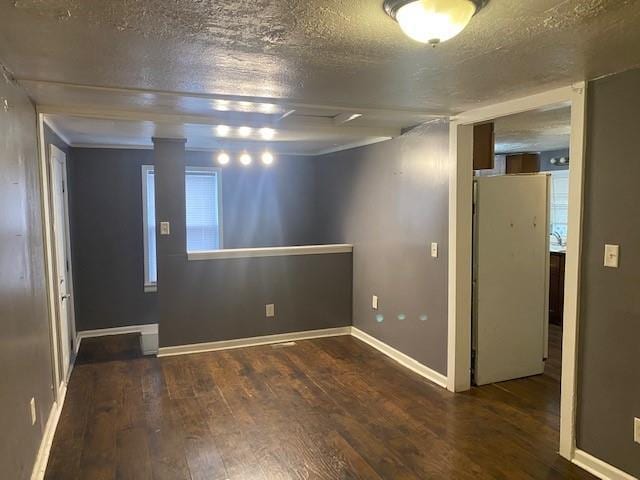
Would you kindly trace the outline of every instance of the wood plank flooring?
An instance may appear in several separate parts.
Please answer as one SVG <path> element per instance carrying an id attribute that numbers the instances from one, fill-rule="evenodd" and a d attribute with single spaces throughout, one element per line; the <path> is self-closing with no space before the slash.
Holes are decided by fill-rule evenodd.
<path id="1" fill-rule="evenodd" d="M 45 479 L 155 479 L 159 480 L 350 479 L 580 479 L 593 477 L 558 456 L 559 400 L 558 366 L 550 366 L 550 374 L 473 389 L 468 393 L 454 395 L 408 371 L 351 336 L 302 341 L 288 347 L 265 346 L 159 359 L 139 356 L 135 334 L 84 340 L 68 389 L 67 397 L 51 452 Z"/>

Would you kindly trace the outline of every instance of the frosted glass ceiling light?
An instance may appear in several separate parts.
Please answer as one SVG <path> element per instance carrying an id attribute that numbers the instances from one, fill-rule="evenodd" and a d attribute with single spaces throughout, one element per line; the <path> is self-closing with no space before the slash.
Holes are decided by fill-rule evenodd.
<path id="1" fill-rule="evenodd" d="M 250 135 L 252 131 L 252 128 L 247 126 L 242 126 L 238 129 L 238 133 L 243 137 L 246 137 Z"/>
<path id="2" fill-rule="evenodd" d="M 452 38 L 460 33 L 467 25 L 473 16 L 478 11 L 486 4 L 488 0 L 385 0 L 383 5 L 386 12 L 397 21 L 405 34 L 418 42 L 436 45 Z"/>
<path id="3" fill-rule="evenodd" d="M 218 136 L 223 136 L 223 137 L 228 135 L 230 131 L 230 127 L 226 125 L 218 125 L 216 128 L 216 132 Z"/>

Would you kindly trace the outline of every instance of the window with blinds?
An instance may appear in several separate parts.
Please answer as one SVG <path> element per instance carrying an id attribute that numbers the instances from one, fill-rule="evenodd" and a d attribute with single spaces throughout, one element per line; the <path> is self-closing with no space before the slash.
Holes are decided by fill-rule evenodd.
<path id="1" fill-rule="evenodd" d="M 550 227 L 550 233 L 558 233 L 562 238 L 564 243 L 566 243 L 568 230 L 568 207 L 569 201 L 568 197 L 569 191 L 569 170 L 556 170 L 549 172 L 551 176 Z"/>
<path id="2" fill-rule="evenodd" d="M 220 177 L 218 169 L 205 167 L 187 167 L 185 174 L 185 204 L 187 252 L 193 252 L 222 249 L 221 218 Z M 144 274 L 145 290 L 153 291 L 157 282 L 156 244 L 155 187 L 154 166 L 144 165 L 142 169 L 142 178 L 144 253 Z"/>

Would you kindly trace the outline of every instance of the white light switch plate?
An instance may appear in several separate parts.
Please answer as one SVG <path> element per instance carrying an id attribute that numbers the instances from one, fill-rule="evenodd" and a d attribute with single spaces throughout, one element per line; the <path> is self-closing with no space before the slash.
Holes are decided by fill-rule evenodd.
<path id="1" fill-rule="evenodd" d="M 640 418 L 634 418 L 634 440 L 635 442 L 640 444 Z"/>
<path id="2" fill-rule="evenodd" d="M 615 245 L 605 244 L 604 262 L 604 266 L 612 268 L 618 268 L 619 264 L 619 246 Z"/>
<path id="3" fill-rule="evenodd" d="M 35 402 L 35 398 L 32 397 L 30 401 L 30 405 L 31 421 L 32 426 L 35 425 L 37 419 L 37 415 Z"/>
<path id="4" fill-rule="evenodd" d="M 274 317 L 275 315 L 275 305 L 273 304 L 267 304 L 265 307 L 266 317 Z"/>
<path id="5" fill-rule="evenodd" d="M 378 296 L 374 295 L 372 297 L 372 308 L 375 310 L 379 309 L 378 308 Z"/>
<path id="6" fill-rule="evenodd" d="M 438 243 L 433 242 L 432 244 L 431 242 L 431 257 L 436 258 L 438 258 Z"/>
<path id="7" fill-rule="evenodd" d="M 170 235 L 170 222 L 165 222 L 167 221 L 163 222 L 160 222 L 160 234 L 163 235 Z"/>

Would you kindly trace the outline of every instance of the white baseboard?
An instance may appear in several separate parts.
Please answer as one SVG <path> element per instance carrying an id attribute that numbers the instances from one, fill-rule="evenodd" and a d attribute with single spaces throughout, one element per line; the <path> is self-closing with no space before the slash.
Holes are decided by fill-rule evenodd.
<path id="1" fill-rule="evenodd" d="M 603 480 L 637 480 L 637 478 L 593 456 L 582 450 L 576 449 L 572 458 L 572 462 L 590 473 Z"/>
<path id="2" fill-rule="evenodd" d="M 396 349 L 355 327 L 352 327 L 352 335 L 362 341 L 368 344 L 374 348 L 397 362 L 403 366 L 444 388 L 447 386 L 447 377 L 435 371 Z"/>
<path id="3" fill-rule="evenodd" d="M 40 480 L 44 479 L 45 473 L 55 433 L 63 407 L 66 396 L 67 388 L 65 383 L 60 390 L 59 401 L 54 403 L 51 408 L 38 452 L 31 475 L 31 480 Z"/>
<path id="4" fill-rule="evenodd" d="M 134 333 L 149 334 L 158 334 L 158 324 L 146 324 L 144 325 L 136 325 L 101 329 L 91 330 L 86 330 L 77 332 L 78 339 L 106 336 L 113 335 L 117 335 Z"/>
<path id="5" fill-rule="evenodd" d="M 317 338 L 347 335 L 351 334 L 351 326 L 343 327 L 278 334 L 238 339 L 194 344 L 165 347 L 158 348 L 158 357 L 188 354 L 255 346 Z"/>

